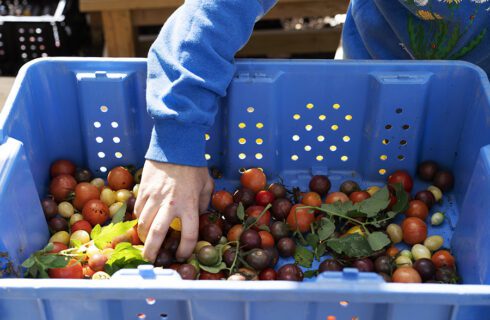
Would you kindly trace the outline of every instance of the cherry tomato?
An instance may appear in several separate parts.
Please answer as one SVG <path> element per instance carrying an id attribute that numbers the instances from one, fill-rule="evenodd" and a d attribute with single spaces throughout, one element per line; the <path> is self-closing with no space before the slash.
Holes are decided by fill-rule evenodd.
<path id="1" fill-rule="evenodd" d="M 392 277 L 392 281 L 398 283 L 419 283 L 423 282 L 419 274 L 414 268 L 406 266 L 402 267 L 400 267 L 395 270 Z"/>
<path id="2" fill-rule="evenodd" d="M 390 200 L 390 202 L 388 206 L 388 209 L 391 210 L 393 206 L 397 203 L 397 199 L 395 195 L 394 194 L 390 192 L 389 194 Z"/>
<path id="3" fill-rule="evenodd" d="M 261 239 L 261 246 L 264 250 L 266 248 L 270 248 L 274 247 L 274 239 L 271 233 L 267 231 L 263 230 L 262 230 L 258 232 Z"/>
<path id="4" fill-rule="evenodd" d="M 403 240 L 408 244 L 413 245 L 418 243 L 422 243 L 427 237 L 427 226 L 424 221 L 416 217 L 408 217 L 402 222 Z"/>
<path id="5" fill-rule="evenodd" d="M 386 252 L 388 256 L 394 257 L 399 253 L 399 249 L 394 246 L 392 246 L 388 248 Z"/>
<path id="6" fill-rule="evenodd" d="M 339 201 L 343 203 L 349 201 L 349 197 L 345 194 L 341 192 L 333 192 L 328 195 L 325 202 L 328 204 L 332 204 Z"/>
<path id="7" fill-rule="evenodd" d="M 353 203 L 358 203 L 363 201 L 371 197 L 369 193 L 365 191 L 356 191 L 350 194 L 349 198 Z"/>
<path id="8" fill-rule="evenodd" d="M 407 217 L 416 217 L 422 220 L 426 219 L 429 213 L 429 210 L 426 204 L 420 200 L 413 200 L 409 202 L 409 207 L 407 211 L 405 213 Z"/>
<path id="9" fill-rule="evenodd" d="M 315 217 L 312 210 L 305 208 L 300 208 L 304 206 L 303 204 L 297 204 L 292 207 L 287 219 L 287 223 L 292 231 L 298 230 L 303 233 L 309 231 L 311 223 L 314 223 Z"/>
<path id="10" fill-rule="evenodd" d="M 100 197 L 100 191 L 97 187 L 92 184 L 86 182 L 82 182 L 77 185 L 75 189 L 75 198 L 73 202 L 76 209 L 80 210 L 79 211 L 83 210 L 84 205 L 89 201 L 92 200 L 101 198 Z"/>
<path id="11" fill-rule="evenodd" d="M 126 236 L 132 241 L 130 241 L 132 245 L 141 245 L 143 244 L 138 235 L 137 230 L 137 226 L 135 226 L 127 231 L 126 234 Z"/>
<path id="12" fill-rule="evenodd" d="M 125 168 L 123 167 L 116 167 L 110 171 L 107 178 L 109 187 L 113 190 L 127 189 L 131 189 L 133 187 L 134 181 L 133 175 Z"/>
<path id="13" fill-rule="evenodd" d="M 227 236 L 228 241 L 238 241 L 243 231 L 243 225 L 241 224 L 236 224 L 228 231 Z"/>
<path id="14" fill-rule="evenodd" d="M 99 253 L 96 253 L 89 258 L 88 263 L 89 266 L 92 270 L 97 271 L 103 271 L 104 269 L 105 263 L 106 263 L 108 259 L 107 256 L 104 255 Z"/>
<path id="15" fill-rule="evenodd" d="M 71 230 L 72 234 L 73 233 L 79 230 L 83 230 L 90 234 L 92 230 L 92 226 L 91 225 L 88 221 L 84 220 L 80 220 L 72 225 Z"/>
<path id="16" fill-rule="evenodd" d="M 271 215 L 269 211 L 266 211 L 262 216 L 257 222 L 253 228 L 257 230 L 259 230 L 260 225 L 261 226 L 268 226 L 270 225 Z M 247 208 L 245 212 L 245 213 L 247 217 L 251 217 L 258 218 L 265 208 L 261 206 L 252 206 L 248 208 Z"/>
<path id="17" fill-rule="evenodd" d="M 53 249 L 48 253 L 59 253 L 61 251 L 68 249 L 67 245 L 66 245 L 63 243 L 57 242 L 53 242 Z"/>
<path id="18" fill-rule="evenodd" d="M 224 212 L 225 208 L 231 204 L 233 203 L 233 196 L 228 192 L 224 190 L 223 190 L 216 192 L 212 197 L 212 206 L 217 210 L 220 212 Z"/>
<path id="19" fill-rule="evenodd" d="M 264 190 L 266 186 L 266 175 L 260 170 L 256 168 L 252 168 L 245 171 L 241 176 L 240 181 L 243 186 L 251 190 L 256 193 L 261 190 Z"/>
<path id="20" fill-rule="evenodd" d="M 265 281 L 277 280 L 277 274 L 275 270 L 271 268 L 266 268 L 259 273 L 259 279 Z"/>
<path id="21" fill-rule="evenodd" d="M 411 192 L 411 191 L 413 187 L 413 180 L 407 171 L 399 170 L 399 171 L 395 171 L 392 175 L 389 176 L 388 181 L 389 184 L 394 184 L 401 183 L 406 192 Z"/>
<path id="22" fill-rule="evenodd" d="M 99 224 L 103 225 L 110 216 L 109 209 L 106 204 L 101 201 L 102 200 L 91 200 L 86 203 L 83 209 L 82 214 L 85 220 L 86 220 L 93 226 Z"/>
<path id="23" fill-rule="evenodd" d="M 53 196 L 54 200 L 59 203 L 65 200 L 69 196 L 71 192 L 73 192 L 77 184 L 76 180 L 73 176 L 65 174 L 61 174 L 53 178 L 50 184 L 50 192 Z"/>
<path id="24" fill-rule="evenodd" d="M 454 268 L 455 264 L 455 260 L 453 256 L 446 250 L 440 250 L 433 254 L 431 259 L 437 269 L 444 267 Z"/>
<path id="25" fill-rule="evenodd" d="M 199 276 L 199 280 L 220 280 L 225 278 L 223 272 L 213 273 L 208 272 L 204 270 L 201 270 Z"/>
<path id="26" fill-rule="evenodd" d="M 50 172 L 52 178 L 56 177 L 56 176 L 64 174 L 74 176 L 76 169 L 76 167 L 74 163 L 68 160 L 57 160 L 51 165 Z"/>
<path id="27" fill-rule="evenodd" d="M 48 274 L 50 278 L 62 278 L 77 279 L 81 279 L 84 277 L 83 273 L 83 269 L 81 263 L 75 259 L 71 259 L 68 263 L 66 267 L 62 268 L 52 268 L 48 270 Z"/>
<path id="28" fill-rule="evenodd" d="M 301 203 L 307 206 L 320 207 L 322 203 L 322 200 L 319 194 L 315 192 L 308 192 L 304 194 L 301 200 Z"/>
<path id="29" fill-rule="evenodd" d="M 223 227 L 223 221 L 218 214 L 207 212 L 208 213 L 201 214 L 199 217 L 199 231 L 209 224 L 215 224 L 220 227 L 221 230 Z"/>
<path id="30" fill-rule="evenodd" d="M 273 193 L 269 191 L 262 190 L 258 192 L 255 197 L 256 204 L 260 206 L 268 206 L 266 205 L 271 204 L 274 202 L 275 198 Z"/>
<path id="31" fill-rule="evenodd" d="M 95 273 L 95 271 L 94 270 L 90 268 L 91 267 L 87 265 L 83 267 L 83 276 L 87 279 L 93 278 L 92 277 Z"/>

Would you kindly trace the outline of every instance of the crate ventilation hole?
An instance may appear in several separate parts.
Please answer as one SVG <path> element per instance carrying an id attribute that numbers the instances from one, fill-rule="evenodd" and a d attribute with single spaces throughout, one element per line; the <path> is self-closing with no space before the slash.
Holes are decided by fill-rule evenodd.
<path id="1" fill-rule="evenodd" d="M 101 113 L 106 113 L 109 111 L 109 107 L 105 105 L 101 105 L 99 109 Z M 104 138 L 100 136 L 96 136 L 95 140 L 98 144 L 102 144 L 104 142 Z M 122 159 L 124 155 L 120 152 L 118 151 L 114 153 L 114 157 L 118 159 Z M 93 122 L 93 126 L 97 129 L 98 129 L 102 127 L 102 123 L 98 121 L 94 121 L 96 122 Z M 113 136 L 112 140 L 115 144 L 119 144 L 122 140 L 117 136 Z M 105 152 L 99 151 L 97 154 L 100 159 L 104 159 L 106 156 Z M 115 121 L 114 121 L 112 122 L 111 123 L 111 127 L 115 129 L 119 127 L 119 123 Z M 103 173 L 107 172 L 107 168 L 103 166 L 102 166 L 98 169 Z"/>
<path id="2" fill-rule="evenodd" d="M 312 132 L 316 125 L 307 122 L 304 126 L 307 135 Z M 334 123 L 329 125 L 329 129 L 334 132 L 340 131 L 341 127 L 339 124 Z M 292 115 L 292 120 L 298 121 L 302 119 L 301 113 L 296 113 Z M 304 145 L 303 147 L 306 152 L 315 151 L 313 146 L 309 145 Z M 312 103 L 307 103 L 306 106 L 307 112 L 313 110 L 316 106 Z M 318 135 L 316 138 L 317 141 L 321 143 L 327 140 L 324 135 Z M 317 154 L 315 157 L 316 161 L 320 162 L 324 160 L 325 156 L 321 154 Z M 291 137 L 294 142 L 297 142 L 301 140 L 301 135 L 295 134 Z M 351 141 L 351 137 L 345 134 L 342 138 L 343 143 L 347 143 Z M 318 115 L 318 120 L 322 122 L 329 118 L 324 114 Z M 331 145 L 328 149 L 332 152 L 336 152 L 338 149 L 338 145 Z M 297 154 L 291 154 L 291 161 L 299 161 L 299 155 Z M 337 111 L 341 109 L 340 104 L 336 103 L 332 105 L 332 109 Z M 344 116 L 345 121 L 350 121 L 353 119 L 353 115 L 348 114 Z M 341 155 L 340 160 L 344 162 L 348 161 L 349 157 L 346 155 Z"/>
<path id="3" fill-rule="evenodd" d="M 395 128 L 394 124 L 389 123 L 384 126 L 387 132 Z M 408 141 L 404 139 L 399 140 L 399 144 L 402 148 L 408 144 Z M 404 124 L 400 127 L 403 131 L 407 131 L 411 128 L 409 124 Z M 386 146 L 390 144 L 390 140 L 387 138 L 381 139 L 381 143 Z M 388 160 L 388 156 L 385 154 L 383 154 L 379 156 L 380 161 L 384 161 Z M 400 161 L 401 161 L 405 160 L 405 156 L 404 154 L 400 154 L 395 157 Z M 395 113 L 399 115 L 403 113 L 403 108 L 395 108 Z M 380 175 L 385 175 L 386 173 L 386 169 L 382 168 L 381 167 L 378 171 Z"/>
<path id="4" fill-rule="evenodd" d="M 261 146 L 265 143 L 264 142 L 263 138 L 259 137 L 255 139 L 255 143 L 257 146 Z M 241 145 L 246 145 L 244 144 L 250 143 L 246 138 L 240 137 L 237 142 Z M 258 160 L 262 160 L 264 157 L 263 153 L 260 152 L 256 152 L 253 156 Z M 247 154 L 243 152 L 242 152 L 238 154 L 238 158 L 241 160 L 245 160 L 247 158 Z M 257 122 L 255 125 L 256 128 L 260 130 L 264 128 L 265 124 L 261 122 Z M 249 105 L 246 109 L 247 113 L 251 114 L 255 112 L 255 108 Z M 243 129 L 247 128 L 247 124 L 245 122 L 241 122 L 237 124 L 239 129 Z M 210 155 L 206 155 L 206 159 L 208 160 L 212 157 Z M 253 139 L 251 143 L 253 143 Z"/>

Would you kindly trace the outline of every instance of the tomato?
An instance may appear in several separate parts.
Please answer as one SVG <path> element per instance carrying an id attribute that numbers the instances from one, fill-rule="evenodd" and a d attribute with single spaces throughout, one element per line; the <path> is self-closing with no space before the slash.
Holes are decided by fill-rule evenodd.
<path id="1" fill-rule="evenodd" d="M 388 182 L 390 185 L 401 183 L 405 191 L 410 193 L 413 187 L 413 180 L 407 171 L 399 170 L 399 171 L 395 171 L 393 174 L 388 177 Z"/>
<path id="2" fill-rule="evenodd" d="M 271 217 L 270 211 L 266 211 L 262 216 L 257 222 L 253 228 L 257 230 L 258 231 L 260 226 L 264 226 L 262 225 L 268 226 L 270 225 Z M 247 217 L 251 217 L 258 218 L 265 208 L 261 206 L 252 206 L 248 208 L 247 208 L 245 212 L 245 213 Z"/>
<path id="3" fill-rule="evenodd" d="M 405 214 L 408 217 L 416 217 L 422 220 L 426 219 L 429 213 L 429 210 L 427 206 L 423 201 L 419 200 L 413 200 L 409 202 L 409 207 Z"/>
<path id="4" fill-rule="evenodd" d="M 243 225 L 241 224 L 236 224 L 228 231 L 227 236 L 228 241 L 232 242 L 233 241 L 238 241 L 243 231 Z"/>
<path id="5" fill-rule="evenodd" d="M 388 248 L 386 252 L 388 256 L 394 257 L 399 253 L 399 249 L 394 246 L 392 246 Z"/>
<path id="6" fill-rule="evenodd" d="M 265 281 L 269 281 L 276 280 L 277 278 L 277 274 L 275 270 L 271 268 L 267 268 L 263 270 L 262 270 L 259 275 L 259 279 Z"/>
<path id="7" fill-rule="evenodd" d="M 349 198 L 353 203 L 358 203 L 363 201 L 371 197 L 371 196 L 368 192 L 364 191 L 357 191 L 350 194 Z"/>
<path id="8" fill-rule="evenodd" d="M 134 181 L 133 175 L 125 168 L 123 167 L 116 167 L 110 171 L 107 178 L 109 187 L 113 190 L 127 189 L 131 189 L 133 187 Z"/>
<path id="9" fill-rule="evenodd" d="M 96 253 L 89 258 L 88 263 L 89 266 L 92 270 L 97 271 L 103 271 L 104 269 L 105 263 L 107 262 L 108 258 L 104 255 L 100 253 Z"/>
<path id="10" fill-rule="evenodd" d="M 129 238 L 132 245 L 141 245 L 143 244 L 138 235 L 137 230 L 137 226 L 134 227 L 130 229 L 126 232 L 126 236 Z"/>
<path id="11" fill-rule="evenodd" d="M 220 280 L 225 278 L 223 272 L 213 273 L 208 272 L 204 270 L 201 270 L 199 276 L 199 280 Z"/>
<path id="12" fill-rule="evenodd" d="M 49 192 L 53 195 L 54 199 L 58 203 L 63 201 L 69 196 L 71 192 L 73 192 L 77 184 L 76 180 L 73 176 L 65 174 L 61 174 L 53 178 L 51 182 Z"/>
<path id="13" fill-rule="evenodd" d="M 274 202 L 275 198 L 273 193 L 269 191 L 262 190 L 258 192 L 255 197 L 256 204 L 260 206 L 268 206 L 266 205 L 271 204 Z"/>
<path id="14" fill-rule="evenodd" d="M 292 231 L 298 230 L 303 233 L 309 231 L 311 223 L 314 223 L 315 217 L 312 210 L 305 208 L 300 208 L 305 206 L 302 204 L 297 204 L 292 207 L 287 219 L 287 223 Z"/>
<path id="15" fill-rule="evenodd" d="M 419 283 L 423 282 L 419 274 L 414 268 L 406 266 L 402 267 L 400 267 L 395 270 L 392 277 L 393 282 L 400 283 Z"/>
<path id="16" fill-rule="evenodd" d="M 63 243 L 57 242 L 53 242 L 53 249 L 48 253 L 59 253 L 61 251 L 68 249 L 67 245 Z"/>
<path id="17" fill-rule="evenodd" d="M 390 202 L 388 206 L 388 209 L 391 210 L 393 206 L 397 203 L 397 199 L 395 195 L 394 194 L 390 192 L 389 194 L 390 200 Z"/>
<path id="18" fill-rule="evenodd" d="M 315 192 L 309 192 L 304 194 L 301 200 L 301 203 L 307 206 L 320 207 L 322 203 L 322 200 L 319 194 Z"/>
<path id="19" fill-rule="evenodd" d="M 102 200 L 91 200 L 87 202 L 83 208 L 82 214 L 85 220 L 86 220 L 93 226 L 99 224 L 103 225 L 110 216 L 109 209 L 106 204 L 101 201 Z"/>
<path id="20" fill-rule="evenodd" d="M 424 221 L 416 217 L 408 217 L 402 222 L 403 240 L 408 244 L 413 245 L 418 243 L 422 243 L 427 237 L 427 226 Z"/>
<path id="21" fill-rule="evenodd" d="M 74 176 L 76 169 L 76 167 L 74 163 L 68 160 L 56 160 L 51 166 L 50 171 L 51 177 L 55 177 L 64 174 Z"/>
<path id="22" fill-rule="evenodd" d="M 95 273 L 95 271 L 91 268 L 89 268 L 91 267 L 87 265 L 83 267 L 83 273 L 84 277 L 88 279 L 92 278 L 92 277 Z"/>
<path id="23" fill-rule="evenodd" d="M 201 214 L 199 217 L 199 231 L 209 224 L 215 224 L 221 228 L 222 230 L 223 226 L 223 219 L 218 215 L 217 214 L 208 212 L 208 213 Z"/>
<path id="24" fill-rule="evenodd" d="M 217 210 L 220 212 L 223 212 L 227 206 L 233 203 L 233 196 L 228 192 L 224 190 L 223 190 L 216 192 L 212 197 L 212 206 Z"/>
<path id="25" fill-rule="evenodd" d="M 94 185 L 86 182 L 82 182 L 77 185 L 75 189 L 75 198 L 73 202 L 76 209 L 80 211 L 82 211 L 84 206 L 88 201 L 101 198 L 100 197 L 100 190 Z"/>
<path id="26" fill-rule="evenodd" d="M 84 220 L 80 220 L 72 225 L 71 230 L 72 234 L 73 233 L 79 230 L 83 230 L 90 234 L 92 230 L 92 226 L 91 225 L 88 221 Z"/>
<path id="27" fill-rule="evenodd" d="M 348 196 L 344 193 L 340 192 L 333 192 L 328 195 L 325 202 L 328 204 L 332 204 L 339 201 L 343 203 L 349 201 L 349 200 Z"/>
<path id="28" fill-rule="evenodd" d="M 62 268 L 52 268 L 48 270 L 49 277 L 52 278 L 60 278 L 77 279 L 81 279 L 84 277 L 83 270 L 81 263 L 75 259 L 71 259 L 68 263 L 66 267 Z"/>
<path id="29" fill-rule="evenodd" d="M 455 260 L 453 256 L 446 250 L 440 250 L 433 254 L 431 259 L 437 269 L 444 267 L 454 268 L 455 264 Z"/>
<path id="30" fill-rule="evenodd" d="M 261 190 L 264 190 L 266 186 L 266 175 L 260 170 L 256 168 L 252 168 L 245 171 L 241 176 L 240 181 L 243 186 L 251 190 L 256 193 Z"/>
<path id="31" fill-rule="evenodd" d="M 261 239 L 261 246 L 263 249 L 267 248 L 271 248 L 274 247 L 274 239 L 271 233 L 267 231 L 262 230 L 258 232 Z"/>

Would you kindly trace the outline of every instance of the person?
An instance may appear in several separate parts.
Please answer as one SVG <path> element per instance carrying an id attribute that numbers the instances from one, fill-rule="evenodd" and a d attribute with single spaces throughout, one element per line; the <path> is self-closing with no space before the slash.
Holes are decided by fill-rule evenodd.
<path id="1" fill-rule="evenodd" d="M 213 188 L 213 182 L 209 175 L 205 159 L 205 134 L 213 123 L 218 106 L 218 98 L 225 96 L 227 88 L 234 74 L 234 55 L 245 45 L 252 33 L 255 22 L 273 7 L 275 0 L 188 0 L 168 19 L 150 50 L 148 57 L 147 101 L 148 110 L 154 121 L 154 126 L 144 168 L 139 194 L 135 207 L 135 214 L 139 218 L 138 233 L 145 243 L 143 256 L 150 261 L 154 261 L 173 219 L 179 217 L 182 224 L 181 241 L 176 255 L 179 260 L 191 255 L 198 237 L 199 213 L 207 208 Z M 342 37 L 345 59 L 464 59 L 480 66 L 490 73 L 490 0 L 351 0 Z"/>

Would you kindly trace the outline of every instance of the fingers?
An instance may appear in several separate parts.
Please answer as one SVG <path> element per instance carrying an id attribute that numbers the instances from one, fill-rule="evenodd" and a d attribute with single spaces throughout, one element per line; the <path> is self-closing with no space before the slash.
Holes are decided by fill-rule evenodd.
<path id="1" fill-rule="evenodd" d="M 181 218 L 182 220 L 182 224 L 181 239 L 176 255 L 177 260 L 181 260 L 187 258 L 192 254 L 195 247 L 198 239 L 199 219 L 199 215 L 197 211 L 197 202 L 195 206 L 190 208 L 189 211 L 184 213 Z"/>
<path id="2" fill-rule="evenodd" d="M 160 208 L 161 201 L 157 201 L 153 198 L 149 198 L 146 202 L 138 218 L 138 235 L 140 239 L 145 243 L 153 222 Z"/>
<path id="3" fill-rule="evenodd" d="M 175 216 L 171 212 L 168 206 L 164 205 L 166 206 L 161 207 L 152 223 L 151 228 L 148 234 L 143 251 L 143 257 L 150 262 L 154 262 L 167 233 L 171 222 Z"/>
<path id="4" fill-rule="evenodd" d="M 201 192 L 199 198 L 199 213 L 205 212 L 208 208 L 212 192 L 213 192 L 214 186 L 214 181 L 210 178 L 208 181 Z"/>
<path id="5" fill-rule="evenodd" d="M 136 199 L 136 200 L 134 208 L 134 213 L 138 219 L 140 217 L 144 207 L 148 199 L 148 197 L 146 194 L 142 194 L 141 191 L 139 195 Z"/>

